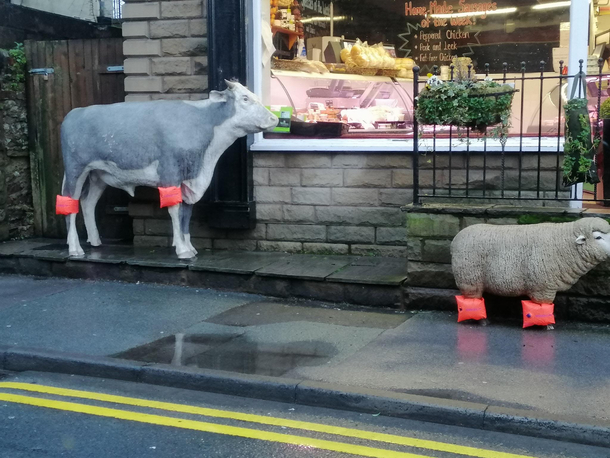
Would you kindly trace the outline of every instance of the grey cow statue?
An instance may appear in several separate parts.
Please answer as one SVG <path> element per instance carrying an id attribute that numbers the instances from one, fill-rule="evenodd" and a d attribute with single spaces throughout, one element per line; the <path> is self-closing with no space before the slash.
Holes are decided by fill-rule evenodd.
<path id="1" fill-rule="evenodd" d="M 211 91 L 208 99 L 200 101 L 167 101 L 133 102 L 91 106 L 72 110 L 65 118 L 61 127 L 62 152 L 65 170 L 62 195 L 57 197 L 57 213 L 66 215 L 68 230 L 67 242 L 70 256 L 83 256 L 84 252 L 79 242 L 76 226 L 79 199 L 81 205 L 89 243 L 93 246 L 101 245 L 95 218 L 95 207 L 107 185 L 122 189 L 133 196 L 136 185 L 175 190 L 180 197 L 177 204 L 168 205 L 173 230 L 173 243 L 178 257 L 187 259 L 195 256 L 197 252 L 191 243 L 189 227 L 193 205 L 201 199 L 210 184 L 216 164 L 226 149 L 242 136 L 271 129 L 278 125 L 278 118 L 264 107 L 256 95 L 237 82 L 226 81 L 228 88 L 223 91 Z"/>

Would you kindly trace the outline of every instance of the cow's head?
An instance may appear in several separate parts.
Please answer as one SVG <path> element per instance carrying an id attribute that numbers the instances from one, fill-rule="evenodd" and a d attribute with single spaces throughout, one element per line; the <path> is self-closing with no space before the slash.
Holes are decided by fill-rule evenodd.
<path id="1" fill-rule="evenodd" d="M 211 91 L 210 98 L 213 101 L 233 101 L 235 109 L 234 112 L 234 118 L 232 124 L 240 128 L 246 133 L 255 133 L 272 129 L 277 126 L 279 119 L 272 113 L 261 103 L 259 98 L 245 87 L 237 82 L 224 80 L 229 88 L 223 92 Z"/>

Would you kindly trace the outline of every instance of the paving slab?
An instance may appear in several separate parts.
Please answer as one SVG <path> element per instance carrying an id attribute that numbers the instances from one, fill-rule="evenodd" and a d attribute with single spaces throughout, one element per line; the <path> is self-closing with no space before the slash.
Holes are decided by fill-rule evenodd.
<path id="1" fill-rule="evenodd" d="M 221 253 L 217 252 L 212 255 L 202 257 L 198 256 L 197 260 L 192 263 L 189 270 L 200 271 L 210 271 L 241 274 L 251 274 L 262 268 L 266 267 L 272 264 L 289 258 L 291 255 L 284 253 L 262 252 L 227 252 Z"/>
<path id="2" fill-rule="evenodd" d="M 39 260 L 54 261 L 66 261 L 69 257 L 68 246 L 64 244 L 53 243 L 40 246 L 34 246 L 19 253 L 20 257 L 34 258 Z"/>
<path id="3" fill-rule="evenodd" d="M 102 245 L 98 247 L 85 246 L 83 248 L 85 252 L 85 256 L 80 258 L 74 257 L 69 260 L 74 261 L 113 264 L 125 264 L 136 256 L 136 249 L 129 245 Z M 145 253 L 145 249 L 140 250 Z"/>
<path id="4" fill-rule="evenodd" d="M 265 276 L 288 277 L 309 280 L 322 280 L 353 262 L 357 259 L 357 257 L 347 256 L 327 256 L 305 255 L 299 255 L 275 262 L 256 271 L 257 275 Z"/>
<path id="5" fill-rule="evenodd" d="M 405 261 L 399 264 L 391 263 L 385 264 L 381 263 L 374 265 L 351 265 L 337 272 L 330 275 L 325 279 L 328 281 L 365 284 L 384 285 L 400 285 L 407 277 L 407 266 Z"/>
<path id="6" fill-rule="evenodd" d="M 36 239 L 31 239 L 19 241 L 12 241 L 0 243 L 0 256 L 6 256 L 17 255 L 24 252 L 29 251 L 35 248 L 44 246 L 52 243 L 56 243 L 58 240 L 50 239 L 42 239 L 38 238 Z"/>
<path id="7" fill-rule="evenodd" d="M 37 298 L 53 295 L 76 287 L 78 283 L 72 280 L 58 279 L 36 279 L 12 276 L 0 276 L 0 288 L 1 294 L 0 305 L 0 309 L 15 305 L 27 306 L 27 302 Z"/>
<path id="8" fill-rule="evenodd" d="M 0 345 L 26 347 L 87 354 L 98 356 L 114 354 L 181 331 L 197 323 L 229 309 L 251 301 L 260 301 L 262 296 L 240 293 L 224 293 L 212 290 L 143 284 L 129 284 L 106 282 L 75 281 L 78 287 L 35 298 L 24 303 L 0 309 Z"/>
<path id="9" fill-rule="evenodd" d="M 553 332 L 542 329 L 523 329 L 518 326 L 493 323 L 485 327 L 476 324 L 456 323 L 455 313 L 433 312 L 420 312 L 400 326 L 386 331 L 355 355 L 338 364 L 331 363 L 321 367 L 299 368 L 288 375 L 326 382 L 345 384 L 462 401 L 477 402 L 503 407 L 540 411 L 552 414 L 570 414 L 610 420 L 610 360 L 607 356 L 607 350 L 610 346 L 610 327 L 602 325 L 585 325 L 559 324 Z"/>
<path id="10" fill-rule="evenodd" d="M 319 306 L 293 305 L 284 301 L 263 301 L 259 302 L 252 302 L 229 310 L 206 320 L 207 322 L 231 326 L 245 327 L 266 324 L 294 322 L 314 322 L 344 326 L 389 329 L 396 327 L 413 315 L 402 312 L 392 312 L 388 313 L 363 311 L 350 309 L 343 309 L 337 306 Z"/>
<path id="11" fill-rule="evenodd" d="M 127 259 L 126 263 L 133 266 L 152 267 L 173 268 L 184 269 L 194 262 L 194 259 L 179 259 L 176 254 L 175 249 L 171 248 L 162 248 L 158 247 L 152 248 L 136 247 L 134 250 L 134 256 Z"/>

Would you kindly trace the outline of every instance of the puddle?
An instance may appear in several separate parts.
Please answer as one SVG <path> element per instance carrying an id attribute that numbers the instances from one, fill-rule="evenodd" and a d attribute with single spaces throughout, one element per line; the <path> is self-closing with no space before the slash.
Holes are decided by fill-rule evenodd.
<path id="1" fill-rule="evenodd" d="M 241 335 L 187 334 L 176 334 L 112 356 L 119 358 L 147 362 L 170 364 L 176 366 L 193 367 L 222 370 L 250 374 L 280 376 L 297 367 L 322 365 L 329 361 L 336 353 L 334 346 L 326 342 L 316 341 L 308 341 L 284 343 L 263 343 L 253 342 Z"/>

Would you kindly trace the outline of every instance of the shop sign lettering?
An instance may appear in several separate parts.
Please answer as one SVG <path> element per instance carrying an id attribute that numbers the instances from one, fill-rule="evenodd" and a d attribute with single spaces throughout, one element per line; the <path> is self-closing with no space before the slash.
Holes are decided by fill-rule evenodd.
<path id="1" fill-rule="evenodd" d="M 471 28 L 480 20 L 488 18 L 486 13 L 497 10 L 497 3 L 493 2 L 458 0 L 450 3 L 446 0 L 410 0 L 405 3 L 405 15 L 411 27 L 401 37 L 406 43 L 401 49 L 409 52 L 409 56 L 413 58 L 418 64 L 442 65 L 446 65 L 459 55 L 459 48 L 473 42 L 476 31 Z"/>

